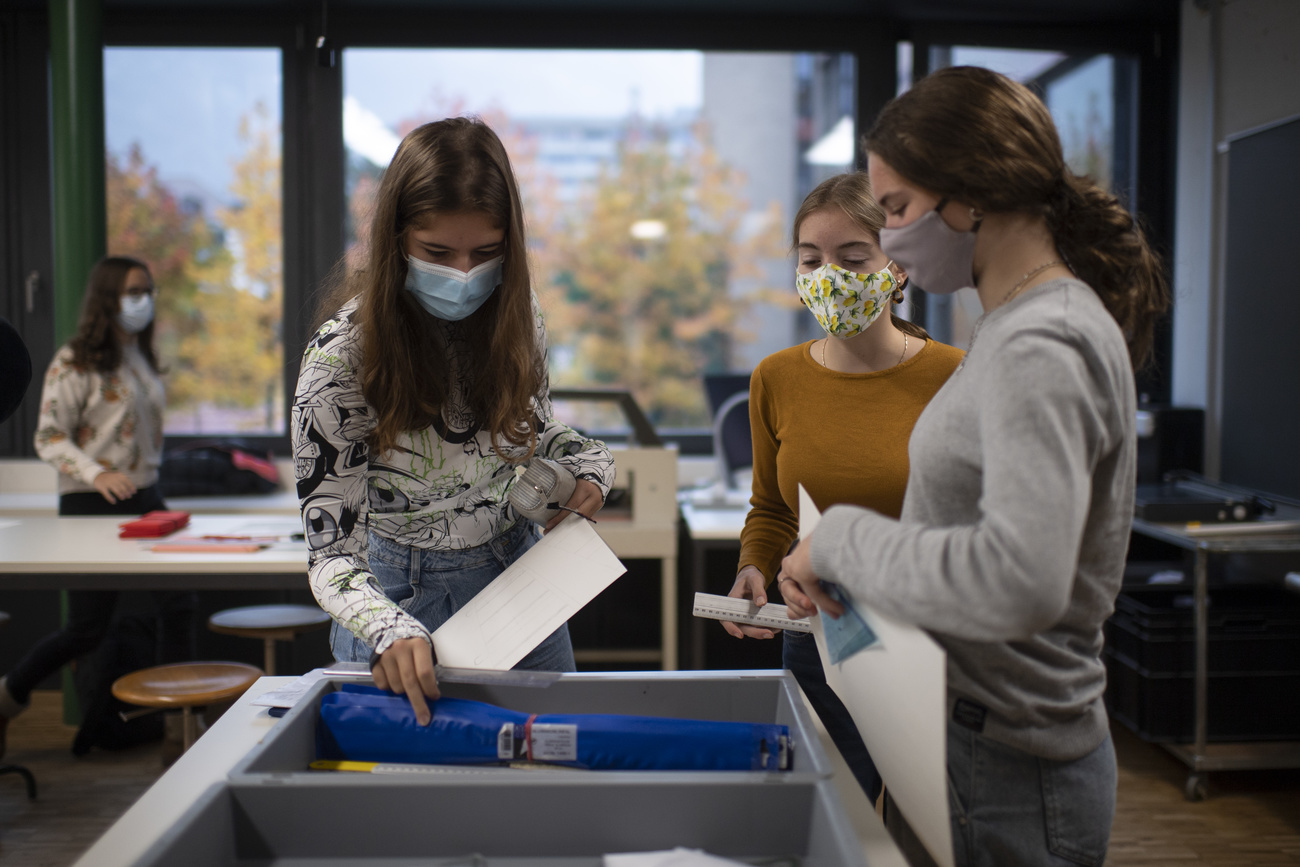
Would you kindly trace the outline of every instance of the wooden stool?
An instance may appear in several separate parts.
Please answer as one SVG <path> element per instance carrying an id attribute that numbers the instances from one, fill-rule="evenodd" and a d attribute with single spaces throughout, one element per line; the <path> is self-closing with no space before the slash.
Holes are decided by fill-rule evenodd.
<path id="1" fill-rule="evenodd" d="M 263 673 L 255 666 L 233 662 L 190 662 L 162 665 L 136 671 L 117 679 L 112 686 L 112 695 L 123 702 L 147 707 L 182 710 L 183 730 L 183 751 L 188 750 L 197 738 L 197 723 L 192 711 L 194 707 L 233 700 L 243 694 Z"/>
<path id="2" fill-rule="evenodd" d="M 209 618 L 208 626 L 213 632 L 264 639 L 264 668 L 268 676 L 275 676 L 275 640 L 293 641 L 297 634 L 324 628 L 331 622 L 331 616 L 316 606 L 288 604 L 284 605 L 258 605 L 226 609 L 215 613 Z"/>

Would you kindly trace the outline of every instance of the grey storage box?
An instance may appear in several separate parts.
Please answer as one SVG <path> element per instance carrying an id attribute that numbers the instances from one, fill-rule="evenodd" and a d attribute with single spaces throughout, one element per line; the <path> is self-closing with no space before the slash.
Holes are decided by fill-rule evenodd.
<path id="1" fill-rule="evenodd" d="M 804 867 L 865 867 L 857 840 L 828 780 L 771 786 L 708 780 L 609 785 L 593 781 L 591 774 L 574 774 L 572 780 L 469 780 L 434 783 L 408 776 L 386 778 L 390 785 L 338 787 L 299 782 L 286 786 L 234 783 L 214 787 L 138 862 L 144 867 L 250 867 L 255 864 L 291 867 L 360 867 L 364 865 L 460 865 L 464 867 L 599 867 L 602 854 L 687 847 L 766 866 L 781 862 Z M 349 774 L 365 781 L 373 775 Z"/>
<path id="2" fill-rule="evenodd" d="M 545 688 L 443 684 L 444 694 L 536 713 L 627 713 L 671 717 L 781 723 L 788 726 L 795 744 L 795 769 L 784 772 L 611 771 L 448 767 L 426 772 L 387 774 L 311 771 L 320 698 L 342 681 L 321 681 L 232 771 L 225 784 L 211 787 L 137 864 L 152 867 L 184 863 L 190 867 L 359 867 L 365 865 L 460 867 L 599 867 L 603 854 L 688 847 L 754 864 L 811 867 L 866 867 L 862 851 L 830 779 L 830 766 L 793 678 L 782 672 L 569 674 Z"/>
<path id="3" fill-rule="evenodd" d="M 581 772 L 626 780 L 642 780 L 651 774 L 672 776 L 689 773 L 733 779 L 738 775 L 751 782 L 824 779 L 832 772 L 793 676 L 780 672 L 659 672 L 652 678 L 640 673 L 569 673 L 545 688 L 447 683 L 440 687 L 445 696 L 481 701 L 527 713 L 601 713 L 781 724 L 789 728 L 793 750 L 792 770 L 774 773 L 756 772 L 613 771 Z M 322 775 L 307 768 L 315 757 L 315 735 L 321 697 L 347 680 L 322 680 L 294 707 L 260 745 L 232 770 L 231 779 L 272 774 L 281 781 L 305 774 L 317 779 Z M 569 769 L 543 770 L 511 770 L 489 765 L 481 769 L 459 766 L 447 770 L 459 777 L 474 774 L 528 776 L 576 773 Z"/>

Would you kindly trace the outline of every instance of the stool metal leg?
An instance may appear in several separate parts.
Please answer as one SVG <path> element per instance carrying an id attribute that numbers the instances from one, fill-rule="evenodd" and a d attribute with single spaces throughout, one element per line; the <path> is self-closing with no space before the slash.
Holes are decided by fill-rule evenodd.
<path id="1" fill-rule="evenodd" d="M 268 637 L 264 639 L 264 670 L 267 676 L 275 676 L 275 643 L 276 639 Z"/>
<path id="2" fill-rule="evenodd" d="M 30 770 L 23 766 L 19 765 L 6 765 L 0 767 L 0 774 L 13 773 L 18 775 L 24 780 L 29 800 L 35 800 L 37 796 L 37 789 L 35 780 Z"/>
<path id="3" fill-rule="evenodd" d="M 182 712 L 182 751 L 187 752 L 196 740 L 198 736 L 197 725 L 197 719 L 193 712 L 193 708 L 189 706 L 184 706 Z"/>

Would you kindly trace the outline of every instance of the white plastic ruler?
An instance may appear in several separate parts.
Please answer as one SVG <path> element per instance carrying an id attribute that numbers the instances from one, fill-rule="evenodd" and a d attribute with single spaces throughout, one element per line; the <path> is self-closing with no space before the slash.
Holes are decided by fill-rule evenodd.
<path id="1" fill-rule="evenodd" d="M 730 621 L 749 625 L 800 632 L 810 632 L 812 628 L 808 618 L 791 619 L 785 605 L 770 603 L 760 607 L 745 599 L 698 592 L 694 596 L 694 617 Z"/>

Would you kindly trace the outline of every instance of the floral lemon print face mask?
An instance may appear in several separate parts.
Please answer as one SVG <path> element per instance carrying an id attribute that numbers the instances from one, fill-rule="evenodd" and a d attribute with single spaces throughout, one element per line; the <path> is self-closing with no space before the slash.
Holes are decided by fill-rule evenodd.
<path id="1" fill-rule="evenodd" d="M 796 274 L 796 288 L 801 299 L 829 335 L 842 339 L 850 338 L 864 331 L 886 310 L 897 281 L 888 268 L 868 274 L 859 274 L 827 262 L 812 272 Z"/>

